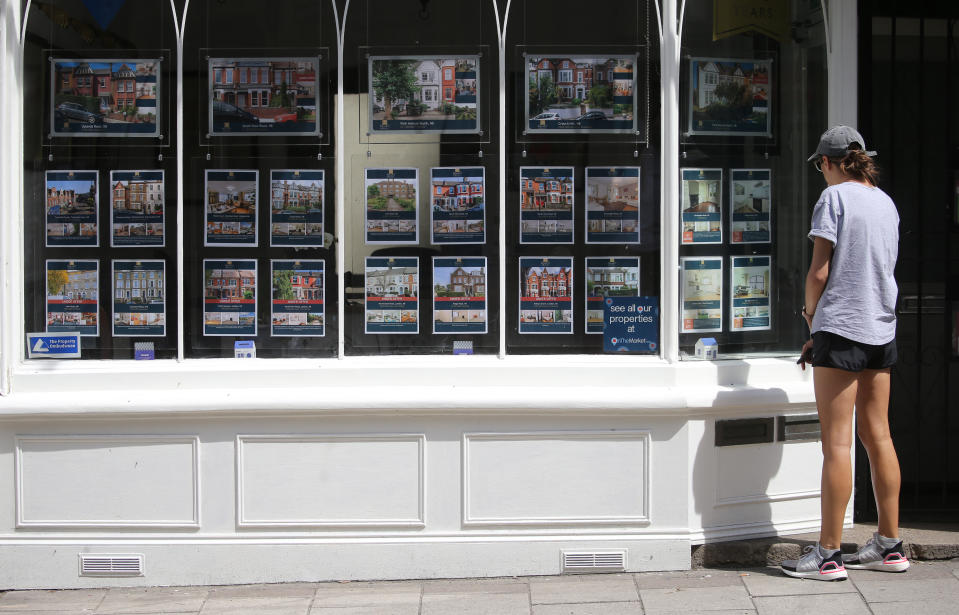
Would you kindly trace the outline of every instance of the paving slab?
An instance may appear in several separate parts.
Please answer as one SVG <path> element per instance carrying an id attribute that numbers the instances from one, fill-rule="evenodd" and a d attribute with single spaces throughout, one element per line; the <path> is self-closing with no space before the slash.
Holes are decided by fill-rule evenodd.
<path id="1" fill-rule="evenodd" d="M 655 611 L 655 615 L 757 615 L 757 610 L 749 608 L 751 609 L 731 609 L 709 610 L 699 610 L 695 609 L 691 610 L 671 611 Z"/>
<path id="2" fill-rule="evenodd" d="M 707 612 L 726 610 L 744 610 L 753 611 L 753 605 L 744 586 L 738 586 L 659 589 L 648 589 L 640 590 L 640 595 L 645 611 L 649 615 L 658 615 L 668 611 L 685 612 L 696 610 Z"/>
<path id="3" fill-rule="evenodd" d="M 957 608 L 956 603 L 946 603 L 931 601 L 915 601 L 907 604 L 894 602 L 880 603 L 870 603 L 871 610 L 874 615 L 903 615 L 903 613 L 920 613 L 923 615 L 955 615 Z"/>
<path id="4" fill-rule="evenodd" d="M 742 584 L 741 576 L 745 573 L 735 570 L 726 570 L 716 569 L 708 570 L 701 569 L 685 571 L 638 573 L 633 576 L 638 589 L 658 589 L 704 587 L 738 586 Z"/>
<path id="5" fill-rule="evenodd" d="M 530 615 L 530 601 L 527 593 L 509 593 L 487 594 L 468 592 L 459 594 L 447 593 L 423 595 L 421 610 L 421 615 L 448 615 L 454 613 L 458 615 Z"/>
<path id="6" fill-rule="evenodd" d="M 531 600 L 532 604 L 584 603 L 601 602 L 633 602 L 639 600 L 636 586 L 632 576 L 627 574 L 608 574 L 606 575 L 591 575 L 531 578 L 529 582 Z"/>
<path id="7" fill-rule="evenodd" d="M 338 607 L 318 607 L 314 606 L 310 611 L 310 615 L 418 615 L 419 611 L 419 603 L 412 605 L 392 605 L 370 606 Z"/>
<path id="8" fill-rule="evenodd" d="M 504 578 L 475 579 L 426 580 L 422 582 L 423 594 L 466 593 L 482 593 L 486 594 L 517 593 L 528 594 L 529 580 L 525 578 L 503 577 Z"/>
<path id="9" fill-rule="evenodd" d="M 313 597 L 317 589 L 318 583 L 273 583 L 271 584 L 231 585 L 210 587 L 209 599 L 218 598 L 260 598 L 276 596 L 281 597 Z"/>
<path id="10" fill-rule="evenodd" d="M 87 609 L 75 610 L 67 608 L 66 609 L 48 610 L 26 610 L 0 611 L 4 613 L 14 613 L 26 615 L 94 615 L 95 611 L 91 609 Z M 174 615 L 183 615 L 182 613 Z"/>
<path id="11" fill-rule="evenodd" d="M 154 613 L 158 611 L 178 613 L 187 612 L 195 613 L 200 610 L 210 591 L 207 587 L 152 587 L 150 588 L 118 588 L 108 590 L 106 596 L 96 610 L 96 614 L 143 614 Z"/>
<path id="12" fill-rule="evenodd" d="M 947 579 L 943 578 L 931 579 L 902 579 L 905 575 L 899 575 L 876 573 L 883 574 L 881 578 L 874 580 L 858 580 L 854 582 L 864 598 L 871 604 L 886 602 L 896 602 L 933 601 L 945 604 L 952 604 L 954 608 L 959 601 L 959 579 Z"/>
<path id="13" fill-rule="evenodd" d="M 753 571 L 741 578 L 751 596 L 787 596 L 821 594 L 832 594 L 853 593 L 857 592 L 856 586 L 848 581 L 833 581 L 829 582 L 806 579 L 800 579 L 787 576 L 778 568 L 772 567 Z"/>
<path id="14" fill-rule="evenodd" d="M 106 590 L 29 590 L 25 591 L 14 591 L 4 592 L 0 597 L 0 612 L 31 612 L 48 610 L 67 609 L 81 611 L 85 609 L 93 610 L 102 602 L 106 594 Z"/>
<path id="15" fill-rule="evenodd" d="M 818 594 L 806 595 L 799 601 L 793 596 L 774 596 L 754 597 L 753 601 L 757 608 L 758 615 L 793 615 L 798 612 L 809 613 L 827 613 L 831 615 L 870 615 L 870 608 L 858 593 L 832 595 L 828 594 Z"/>
<path id="16" fill-rule="evenodd" d="M 311 595 L 295 597 L 282 596 L 256 597 L 209 597 L 198 615 L 307 615 L 310 609 L 313 598 Z"/>
<path id="17" fill-rule="evenodd" d="M 422 588 L 420 582 L 352 582 L 348 583 L 326 583 L 317 585 L 314 599 L 313 607 L 375 607 L 392 606 L 398 608 L 411 605 L 415 605 L 418 609 L 420 603 Z"/>
<path id="18" fill-rule="evenodd" d="M 559 604 L 539 605 L 533 605 L 532 615 L 642 615 L 644 611 L 641 602 L 603 602 L 601 603 Z"/>

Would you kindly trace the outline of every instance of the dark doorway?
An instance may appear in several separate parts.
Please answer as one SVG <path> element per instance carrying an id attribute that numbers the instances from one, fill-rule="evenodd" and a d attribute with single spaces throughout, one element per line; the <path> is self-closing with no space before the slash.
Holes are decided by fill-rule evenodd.
<path id="1" fill-rule="evenodd" d="M 896 274 L 899 285 L 898 332 L 899 363 L 893 371 L 890 423 L 902 470 L 901 518 L 905 521 L 954 521 L 959 513 L 959 364 L 956 341 L 959 313 L 959 115 L 955 112 L 959 84 L 959 4 L 951 0 L 872 0 L 859 2 L 860 88 L 860 126 L 870 149 L 877 149 L 882 173 L 881 187 L 896 201 L 901 218 L 899 259 Z M 855 517 L 858 522 L 876 519 L 876 509 L 865 452 L 860 445 L 857 451 Z"/>

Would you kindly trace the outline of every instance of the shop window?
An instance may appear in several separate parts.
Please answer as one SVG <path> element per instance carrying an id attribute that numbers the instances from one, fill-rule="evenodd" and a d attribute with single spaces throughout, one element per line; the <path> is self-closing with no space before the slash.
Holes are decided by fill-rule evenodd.
<path id="1" fill-rule="evenodd" d="M 680 351 L 683 358 L 693 358 L 699 339 L 715 338 L 721 358 L 762 354 L 795 354 L 809 334 L 800 312 L 811 245 L 806 238 L 812 207 L 825 185 L 822 177 L 806 160 L 826 126 L 827 93 L 823 20 L 819 3 L 790 3 L 788 12 L 743 17 L 734 6 L 702 0 L 686 0 L 682 43 L 680 145 Z"/>
<path id="2" fill-rule="evenodd" d="M 175 324 L 178 316 L 176 240 L 176 115 L 174 107 L 176 76 L 176 31 L 169 1 L 147 0 L 111 11 L 88 11 L 82 3 L 62 1 L 34 2 L 28 11 L 23 55 L 24 135 L 24 329 L 29 332 L 79 331 L 84 359 L 132 359 L 136 342 L 150 343 L 157 358 L 173 358 L 177 352 Z M 142 293 L 146 271 L 159 282 L 150 295 Z"/>
<path id="3" fill-rule="evenodd" d="M 507 352 L 513 354 L 604 353 L 603 299 L 610 297 L 638 298 L 658 303 L 660 284 L 660 239 L 659 48 L 654 2 L 602 2 L 590 4 L 590 14 L 612 16 L 616 19 L 585 20 L 578 17 L 581 5 L 532 0 L 514 6 L 509 16 L 508 36 L 506 206 L 506 294 Z M 658 344 L 651 338 L 639 351 L 658 355 Z M 623 78 L 612 78 L 617 67 Z"/>
<path id="4" fill-rule="evenodd" d="M 329 2 L 281 4 L 265 14 L 260 1 L 225 2 L 209 1 L 190 4 L 184 28 L 184 248 L 184 356 L 189 357 L 233 357 L 236 342 L 254 341 L 257 358 L 336 357 L 338 340 L 338 301 L 335 250 L 335 142 L 332 136 L 333 96 L 336 86 L 336 23 Z M 212 88 L 221 69 L 226 81 L 222 97 Z M 256 41 L 240 48 L 238 41 Z"/>
<path id="5" fill-rule="evenodd" d="M 411 354 L 450 354 L 466 350 L 475 354 L 495 354 L 499 349 L 499 296 L 498 121 L 497 26 L 492 2 L 481 0 L 428 4 L 407 0 L 367 0 L 351 3 L 345 30 L 344 60 L 346 181 L 343 187 L 347 213 L 344 245 L 346 254 L 345 349 L 346 355 Z"/>

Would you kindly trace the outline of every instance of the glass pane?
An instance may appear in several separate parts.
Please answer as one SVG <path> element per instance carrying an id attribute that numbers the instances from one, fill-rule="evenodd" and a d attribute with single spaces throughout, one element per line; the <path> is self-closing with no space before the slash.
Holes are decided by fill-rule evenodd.
<path id="1" fill-rule="evenodd" d="M 28 14 L 24 54 L 24 201 L 25 329 L 29 332 L 81 332 L 82 359 L 133 359 L 137 345 L 149 344 L 156 359 L 176 356 L 176 190 L 177 182 L 174 102 L 176 33 L 169 3 L 161 0 L 114 5 L 58 0 L 32 4 Z"/>
<path id="2" fill-rule="evenodd" d="M 351 4 L 344 49 L 346 150 L 345 190 L 346 212 L 346 353 L 353 355 L 388 354 L 495 354 L 499 349 L 499 195 L 497 107 L 497 33 L 492 3 L 482 0 L 453 3 L 423 3 L 416 0 L 372 0 Z"/>
<path id="3" fill-rule="evenodd" d="M 659 54 L 653 4 L 648 2 L 602 2 L 590 4 L 589 15 L 603 18 L 583 18 L 582 4 L 536 0 L 514 5 L 509 17 L 507 107 L 509 111 L 506 191 L 507 265 L 506 299 L 507 351 L 514 354 L 557 353 L 591 354 L 604 352 L 603 304 L 606 297 L 660 297 L 660 233 Z M 658 345 L 644 347 L 644 353 L 658 353 Z"/>
<path id="4" fill-rule="evenodd" d="M 335 357 L 337 349 L 337 285 L 334 237 L 335 221 L 334 141 L 331 136 L 333 93 L 336 89 L 335 23 L 329 3 L 301 1 L 283 3 L 282 10 L 264 11 L 262 3 L 252 1 L 227 3 L 211 1 L 190 4 L 184 47 L 184 126 L 186 155 L 184 173 L 186 355 L 190 357 L 233 357 L 254 351 L 257 357 Z"/>
<path id="5" fill-rule="evenodd" d="M 717 349 L 723 357 L 762 354 L 796 354 L 808 332 L 799 311 L 803 301 L 803 282 L 812 245 L 805 236 L 814 202 L 825 185 L 821 177 L 806 160 L 826 126 L 826 72 L 822 18 L 819 3 L 793 3 L 791 15 L 764 14 L 744 17 L 722 3 L 694 0 L 686 2 L 681 65 L 680 342 L 681 356 L 688 358 Z"/>

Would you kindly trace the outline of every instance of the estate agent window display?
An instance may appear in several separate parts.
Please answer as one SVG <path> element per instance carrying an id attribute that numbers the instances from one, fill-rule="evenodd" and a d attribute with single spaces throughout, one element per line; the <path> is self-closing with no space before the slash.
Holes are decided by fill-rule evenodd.
<path id="1" fill-rule="evenodd" d="M 176 312 L 180 303 L 170 283 L 179 268 L 186 279 L 185 357 L 232 356 L 233 342 L 253 338 L 260 357 L 337 356 L 337 289 L 334 236 L 336 191 L 346 196 L 346 354 L 445 354 L 464 347 L 477 354 L 498 352 L 500 328 L 506 327 L 507 353 L 602 353 L 601 302 L 607 296 L 659 296 L 660 268 L 658 39 L 650 3 L 630 3 L 614 27 L 592 28 L 565 18 L 533 19 L 527 6 L 510 14 L 507 66 L 506 174 L 500 178 L 495 16 L 488 2 L 464 3 L 480 26 L 464 37 L 460 29 L 436 27 L 463 18 L 439 6 L 421 13 L 397 11 L 388 23 L 376 0 L 354 6 L 343 49 L 347 118 L 346 184 L 336 187 L 331 94 L 336 86 L 334 48 L 315 44 L 336 39 L 329 7 L 317 7 L 310 20 L 295 19 L 256 48 L 237 49 L 218 23 L 254 29 L 235 12 L 209 3 L 196 7 L 184 35 L 185 262 L 175 263 L 175 143 L 173 26 L 153 34 L 158 44 L 135 53 L 103 54 L 93 41 L 55 56 L 28 45 L 26 57 L 50 104 L 27 110 L 26 127 L 46 127 L 40 150 L 27 149 L 28 158 L 45 160 L 42 175 L 28 175 L 28 184 L 43 195 L 44 217 L 28 221 L 44 239 L 27 248 L 29 298 L 27 329 L 83 327 L 85 358 L 130 358 L 136 337 L 152 338 L 158 358 L 176 356 Z M 724 355 L 785 352 L 800 333 L 789 317 L 788 298 L 801 253 L 784 231 L 805 214 L 785 196 L 807 190 L 808 179 L 791 166 L 791 143 L 803 141 L 782 118 L 810 84 L 792 77 L 803 67 L 812 80 L 823 78 L 822 46 L 747 31 L 712 42 L 710 10 L 687 11 L 684 27 L 681 233 L 681 279 L 680 346 L 687 353 L 702 335 L 716 336 Z M 96 264 L 96 306 L 73 304 L 65 291 L 88 261 Z M 82 40 L 37 19 L 30 23 L 53 48 Z M 693 279 L 697 263 L 719 264 L 707 290 Z M 504 181 L 507 217 L 501 221 L 495 202 Z M 99 143 L 116 144 L 132 155 L 105 154 Z M 497 244 L 500 223 L 506 226 L 505 254 Z M 130 28 L 121 12 L 114 28 Z M 505 311 L 500 312 L 499 288 L 505 289 Z M 500 259 L 506 260 L 504 285 L 500 283 Z M 153 283 L 149 297 L 139 284 Z"/>

